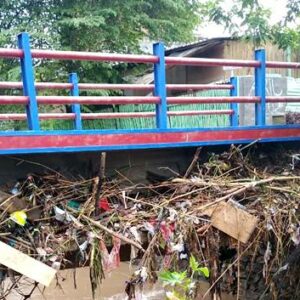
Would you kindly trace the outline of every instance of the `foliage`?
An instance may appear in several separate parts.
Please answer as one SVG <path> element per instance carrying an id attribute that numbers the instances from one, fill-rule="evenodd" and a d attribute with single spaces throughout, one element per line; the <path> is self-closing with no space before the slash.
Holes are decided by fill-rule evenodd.
<path id="1" fill-rule="evenodd" d="M 168 288 L 166 295 L 167 299 L 172 300 L 185 300 L 192 299 L 195 294 L 196 284 L 198 280 L 197 277 L 201 276 L 205 278 L 209 278 L 209 269 L 206 267 L 200 267 L 200 266 L 195 257 L 191 254 L 189 261 L 189 274 L 187 270 L 180 272 L 167 270 L 163 271 L 158 275 L 163 284 L 163 286 Z M 190 274 L 190 276 L 187 275 Z"/>
<path id="2" fill-rule="evenodd" d="M 212 22 L 223 25 L 233 36 L 242 36 L 252 41 L 256 47 L 263 44 L 270 39 L 283 48 L 291 47 L 296 49 L 300 44 L 299 28 L 294 26 L 297 22 L 300 12 L 300 0 L 287 0 L 287 15 L 278 24 L 270 25 L 269 21 L 272 11 L 263 8 L 263 1 L 253 0 L 237 0 L 230 6 L 226 0 L 208 0 L 204 1 L 194 0 L 129 0 L 125 1 L 113 0 L 9 0 L 2 0 L 0 4 L 0 40 L 1 46 L 8 46 L 15 45 L 17 32 L 26 31 L 30 33 L 33 47 L 74 50 L 119 52 L 128 53 L 141 51 L 139 44 L 142 40 L 162 40 L 167 44 L 192 41 L 195 28 L 203 22 Z M 111 82 L 120 82 L 127 76 L 131 66 L 127 64 L 79 62 L 70 61 L 54 62 L 37 61 L 36 76 L 38 80 L 45 81 L 65 80 L 68 73 L 74 71 L 78 72 L 81 81 L 86 81 Z M 0 60 L 0 80 L 20 80 L 19 67 L 17 61 Z"/>
<path id="3" fill-rule="evenodd" d="M 224 0 L 207 0 L 201 9 L 201 14 L 207 16 L 206 21 L 213 22 L 224 26 L 233 36 L 242 37 L 252 41 L 255 46 L 260 46 L 266 43 L 266 41 L 270 40 L 281 48 L 286 49 L 287 47 L 298 48 L 300 44 L 299 31 L 299 24 L 297 27 L 297 22 L 300 12 L 300 0 L 287 0 L 286 9 L 287 7 L 287 13 L 282 20 L 275 24 L 270 24 L 270 19 L 272 12 L 270 9 L 265 9 L 263 5 L 263 1 L 253 0 L 241 0 L 235 1 L 232 5 L 228 7 L 228 2 Z"/>
<path id="4" fill-rule="evenodd" d="M 177 285 L 183 285 L 181 284 L 185 281 L 189 282 L 189 280 L 187 278 L 187 273 L 186 271 L 182 272 L 175 272 L 165 271 L 160 274 L 160 278 L 164 283 L 164 285 L 170 285 L 173 287 Z"/>
<path id="5" fill-rule="evenodd" d="M 189 41 L 193 40 L 193 31 L 199 20 L 197 15 L 198 1 L 172 0 L 131 0 L 127 1 L 111 0 L 18 0 L 3 0 L 0 4 L 0 25 L 1 29 L 0 38 L 1 45 L 14 45 L 17 33 L 24 31 L 29 32 L 32 38 L 32 46 L 42 48 L 54 48 L 66 50 L 73 50 L 119 52 L 127 53 L 140 51 L 139 44 L 142 39 L 147 38 L 151 40 L 162 40 L 167 43 Z M 41 73 L 45 74 L 43 80 L 55 79 L 72 71 L 77 71 L 82 78 L 108 82 L 120 81 L 124 77 L 128 68 L 127 64 L 107 64 L 69 61 L 60 63 L 38 62 L 37 78 Z M 1 79 L 16 80 L 15 73 L 1 72 Z M 11 70 L 12 66 L 1 64 L 1 69 Z"/>
<path id="6" fill-rule="evenodd" d="M 208 0 L 204 1 L 194 0 L 129 0 L 125 1 L 113 0 L 9 0 L 2 0 L 0 4 L 0 40 L 1 46 L 8 46 L 15 45 L 17 32 L 26 31 L 30 33 L 33 47 L 72 50 L 119 52 L 129 53 L 141 51 L 139 45 L 140 41 L 144 39 L 152 40 L 162 40 L 167 44 L 192 41 L 195 28 L 202 22 L 212 22 L 223 25 L 235 36 L 242 36 L 252 41 L 255 46 L 261 45 L 270 39 L 283 48 L 291 47 L 298 48 L 300 41 L 299 28 L 292 25 L 297 23 L 300 11 L 300 0 L 287 0 L 287 13 L 284 19 L 277 24 L 271 26 L 269 22 L 271 11 L 263 8 L 263 1 L 253 0 L 237 0 L 230 6 L 226 0 Z M 127 76 L 130 65 L 126 64 L 106 63 L 37 61 L 36 76 L 40 81 L 53 80 L 65 80 L 68 73 L 74 71 L 78 72 L 81 81 L 90 81 L 107 82 L 120 82 Z M 17 61 L 0 60 L 0 80 L 20 80 L 19 67 Z"/>
<path id="7" fill-rule="evenodd" d="M 147 37 L 151 40 L 163 39 L 165 42 L 184 41 L 188 41 L 192 39 L 193 30 L 198 21 L 195 11 L 197 7 L 196 1 L 172 0 L 143 0 L 139 1 L 133 0 L 128 1 L 110 0 L 88 0 L 83 2 L 79 0 L 63 1 L 58 11 L 60 21 L 58 23 L 61 30 L 61 41 L 64 46 L 74 49 L 82 49 L 88 45 L 91 50 L 124 51 L 139 50 L 138 46 L 139 42 L 143 37 Z"/>
<path id="8" fill-rule="evenodd" d="M 194 0 L 189 1 L 181 0 L 128 0 L 124 1 L 112 0 L 2 0 L 0 4 L 0 41 L 1 47 L 16 47 L 16 37 L 19 32 L 26 31 L 31 34 L 31 44 L 33 48 L 45 48 L 50 49 L 131 53 L 141 52 L 140 43 L 143 39 L 156 40 L 163 40 L 166 44 L 176 42 L 187 42 L 193 40 L 193 31 L 199 20 L 197 13 L 199 4 Z M 59 61 L 35 60 L 35 76 L 37 81 L 59 81 L 66 82 L 70 72 L 77 72 L 81 82 L 89 82 L 120 83 L 130 74 L 132 74 L 133 64 L 99 63 L 83 61 Z M 20 81 L 20 69 L 18 60 L 0 60 L 0 81 Z M 143 72 L 145 65 L 134 66 L 134 72 Z M 12 112 L 23 112 L 24 108 L 19 106 Z M 0 107 L 1 111 L 12 111 L 5 107 Z M 106 92 L 97 92 L 98 96 Z"/>
<path id="9" fill-rule="evenodd" d="M 190 258 L 189 262 L 190 268 L 191 268 L 193 273 L 197 273 L 197 272 L 202 275 L 206 278 L 209 278 L 209 269 L 206 267 L 200 267 L 198 262 L 196 260 L 194 256 L 192 255 Z"/>

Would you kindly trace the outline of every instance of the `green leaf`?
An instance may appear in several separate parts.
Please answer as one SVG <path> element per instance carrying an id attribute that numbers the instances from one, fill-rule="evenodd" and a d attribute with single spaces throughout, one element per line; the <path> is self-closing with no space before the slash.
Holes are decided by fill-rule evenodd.
<path id="1" fill-rule="evenodd" d="M 159 278 L 163 281 L 164 285 L 169 285 L 174 286 L 178 284 L 182 284 L 186 278 L 187 274 L 187 272 L 186 271 L 182 272 L 174 272 L 168 271 L 164 271 L 159 274 Z"/>
<path id="2" fill-rule="evenodd" d="M 192 254 L 189 261 L 189 265 L 193 272 L 197 272 L 197 271 L 199 267 L 199 263 L 198 263 L 193 255 Z"/>
<path id="3" fill-rule="evenodd" d="M 206 267 L 202 267 L 198 269 L 198 272 L 203 274 L 201 275 L 204 275 L 205 278 L 209 278 L 210 274 L 209 269 Z"/>
<path id="4" fill-rule="evenodd" d="M 159 274 L 159 278 L 164 282 L 169 282 L 171 278 L 171 272 L 169 271 L 163 271 Z"/>
<path id="5" fill-rule="evenodd" d="M 209 278 L 210 272 L 209 274 L 209 269 L 206 267 L 199 267 L 199 263 L 197 262 L 195 257 L 192 254 L 189 261 L 189 265 L 193 272 L 197 272 L 202 274 L 204 277 Z"/>

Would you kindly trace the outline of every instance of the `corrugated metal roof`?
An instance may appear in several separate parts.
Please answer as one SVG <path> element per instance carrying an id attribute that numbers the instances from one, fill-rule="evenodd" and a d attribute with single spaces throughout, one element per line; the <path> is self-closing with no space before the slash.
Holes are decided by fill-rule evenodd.
<path id="1" fill-rule="evenodd" d="M 225 41 L 234 40 L 235 40 L 235 38 L 229 37 L 222 37 L 218 38 L 215 38 L 202 40 L 195 43 L 187 44 L 168 49 L 165 51 L 165 55 L 167 56 L 188 57 L 193 56 L 194 52 L 198 55 L 202 52 L 209 50 L 209 49 L 221 44 Z M 142 76 L 136 79 L 135 82 L 138 83 L 148 84 L 152 83 L 154 79 L 153 76 L 152 70 L 148 72 L 150 73 Z M 167 66 L 168 69 L 171 66 Z"/>

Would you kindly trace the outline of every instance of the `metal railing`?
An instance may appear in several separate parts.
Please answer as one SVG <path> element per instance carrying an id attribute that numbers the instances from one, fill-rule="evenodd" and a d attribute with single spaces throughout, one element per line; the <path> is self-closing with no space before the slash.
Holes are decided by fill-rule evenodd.
<path id="1" fill-rule="evenodd" d="M 40 120 L 59 119 L 74 120 L 74 129 L 83 130 L 82 120 L 122 118 L 155 118 L 157 130 L 168 130 L 167 118 L 171 116 L 220 115 L 228 115 L 230 119 L 230 125 L 234 127 L 239 126 L 238 103 L 253 103 L 255 107 L 255 125 L 260 126 L 266 125 L 266 104 L 278 102 L 300 102 L 300 97 L 266 97 L 266 68 L 300 68 L 300 63 L 266 61 L 265 49 L 255 50 L 255 60 L 239 60 L 198 58 L 166 57 L 163 43 L 156 43 L 153 47 L 153 55 L 114 54 L 108 53 L 79 52 L 73 51 L 59 51 L 30 49 L 29 37 L 27 33 L 20 33 L 18 37 L 18 49 L 8 49 L 0 48 L 0 58 L 19 58 L 22 76 L 22 82 L 0 82 L 0 89 L 23 89 L 23 96 L 0 96 L 0 105 L 17 104 L 26 106 L 26 114 L 18 114 L 14 113 L 0 114 L 0 121 L 9 120 L 27 120 L 29 130 L 40 131 Z M 66 60 L 84 60 L 91 61 L 140 63 L 153 64 L 154 68 L 154 84 L 113 84 L 91 83 L 79 83 L 76 72 L 69 74 L 69 83 L 35 82 L 32 58 L 43 59 Z M 232 77 L 229 84 L 166 84 L 166 69 L 166 65 L 178 65 L 210 67 L 222 66 L 243 67 L 254 67 L 255 87 L 255 96 L 238 96 L 237 77 Z M 82 104 L 105 105 L 154 104 L 156 108 L 155 112 L 97 113 L 81 113 Z M 80 96 L 80 91 L 87 90 L 131 90 L 152 92 L 154 96 Z M 230 90 L 230 97 L 167 97 L 167 91 L 189 91 L 218 90 Z M 230 104 L 230 109 L 212 110 L 168 111 L 168 104 L 215 104 L 224 103 Z M 38 105 L 71 105 L 72 113 L 39 113 Z M 70 96 L 38 96 L 37 91 L 46 89 L 57 90 L 70 90 Z"/>

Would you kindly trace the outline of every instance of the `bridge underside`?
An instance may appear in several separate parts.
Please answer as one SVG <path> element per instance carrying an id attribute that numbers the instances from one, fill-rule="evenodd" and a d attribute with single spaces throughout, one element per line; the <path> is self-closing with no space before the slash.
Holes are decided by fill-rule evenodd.
<path id="1" fill-rule="evenodd" d="M 48 132 L 44 131 L 40 132 L 25 131 L 15 132 L 4 132 L 0 133 L 0 154 L 13 154 L 46 153 L 65 152 L 104 151 L 128 149 L 139 149 L 162 148 L 180 147 L 189 146 L 203 146 L 229 144 L 243 144 L 255 141 L 262 142 L 279 142 L 300 140 L 300 125 L 294 125 L 288 126 L 283 126 L 246 127 L 242 128 L 219 128 L 182 130 L 178 129 L 162 131 L 154 130 L 132 131 L 75 131 L 56 131 Z"/>

